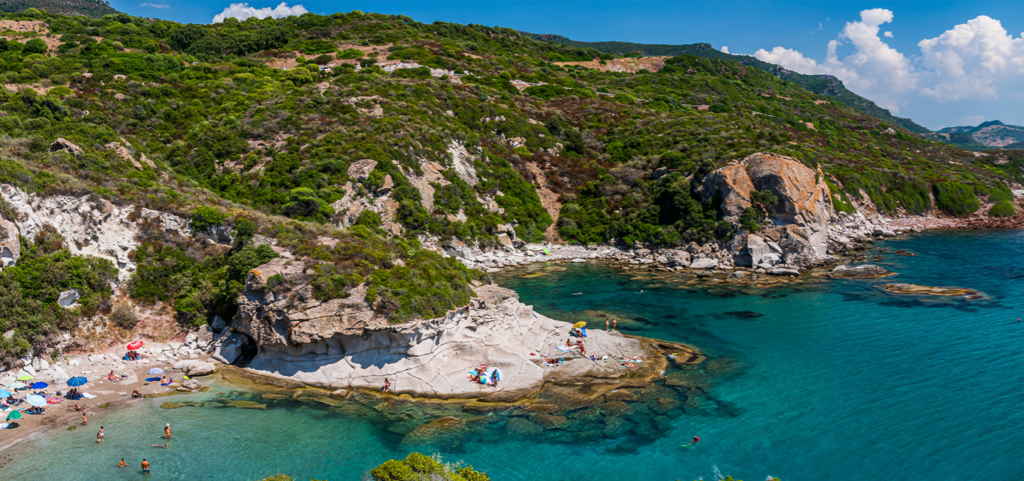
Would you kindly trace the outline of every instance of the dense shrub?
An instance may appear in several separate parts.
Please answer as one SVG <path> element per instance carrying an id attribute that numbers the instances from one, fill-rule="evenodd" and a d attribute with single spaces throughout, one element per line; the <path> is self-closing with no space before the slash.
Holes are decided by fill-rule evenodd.
<path id="1" fill-rule="evenodd" d="M 370 471 L 370 475 L 374 481 L 417 481 L 423 479 L 428 479 L 440 481 L 490 481 L 489 477 L 468 466 L 464 467 L 459 467 L 447 464 L 442 464 L 439 459 L 434 458 L 418 453 L 411 453 L 403 460 L 388 460 Z"/>
<path id="2" fill-rule="evenodd" d="M 219 211 L 213 207 L 200 206 L 193 210 L 191 221 L 192 228 L 201 232 L 206 231 L 210 228 L 222 225 L 226 217 Z"/>
<path id="3" fill-rule="evenodd" d="M 0 337 L 0 364 L 10 365 L 10 361 L 25 354 L 33 346 L 44 345 L 49 336 L 56 334 L 61 330 L 73 329 L 82 315 L 93 315 L 112 293 L 110 283 L 116 278 L 116 268 L 106 259 L 73 255 L 65 248 L 47 251 L 54 246 L 37 236 L 37 242 L 32 243 L 21 237 L 21 256 L 16 265 L 3 268 L 0 272 L 0 326 L 0 332 L 14 331 L 12 338 Z M 58 307 L 57 301 L 61 292 L 76 289 L 80 296 L 78 302 L 69 308 Z"/>
<path id="4" fill-rule="evenodd" d="M 971 186 L 958 182 L 948 181 L 936 183 L 934 189 L 936 199 L 937 207 L 954 216 L 965 216 L 974 213 L 979 207 L 979 203 Z"/>
<path id="5" fill-rule="evenodd" d="M 1000 200 L 991 207 L 988 213 L 989 217 L 1011 217 L 1017 214 L 1013 204 L 1004 200 Z"/>

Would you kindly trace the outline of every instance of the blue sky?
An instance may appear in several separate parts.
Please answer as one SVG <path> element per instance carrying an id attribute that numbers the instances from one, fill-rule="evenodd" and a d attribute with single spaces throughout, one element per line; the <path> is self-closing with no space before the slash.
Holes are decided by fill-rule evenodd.
<path id="1" fill-rule="evenodd" d="M 287 7 L 322 14 L 355 10 L 406 15 L 422 22 L 442 21 L 502 26 L 537 33 L 553 33 L 584 41 L 616 40 L 646 43 L 680 44 L 706 42 L 734 53 L 750 54 L 804 73 L 830 73 L 839 76 L 851 90 L 931 129 L 996 119 L 1024 126 L 1024 3 L 1020 1 L 799 1 L 777 2 L 758 1 L 644 2 L 598 1 L 437 1 L 337 2 L 290 0 Z M 231 6 L 231 1 L 184 1 L 152 0 L 130 2 L 111 0 L 112 7 L 131 14 L 194 23 L 208 23 Z M 276 8 L 281 1 L 250 1 L 249 8 Z M 829 55 L 829 42 L 834 42 L 834 55 Z"/>

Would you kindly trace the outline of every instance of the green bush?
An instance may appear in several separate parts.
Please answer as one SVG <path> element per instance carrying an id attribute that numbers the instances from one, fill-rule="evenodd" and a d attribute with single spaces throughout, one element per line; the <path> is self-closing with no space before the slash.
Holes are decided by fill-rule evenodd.
<path id="1" fill-rule="evenodd" d="M 111 284 L 116 277 L 116 269 L 108 260 L 74 255 L 64 247 L 51 251 L 55 245 L 44 236 L 39 236 L 35 243 L 21 237 L 21 256 L 16 265 L 6 267 L 0 270 L 0 326 L 0 332 L 14 331 L 12 338 L 0 337 L 0 364 L 10 365 L 12 361 L 26 353 L 39 339 L 61 331 L 73 330 L 81 317 L 94 315 L 104 301 L 112 295 Z M 58 306 L 57 302 L 60 292 L 76 289 L 80 296 L 77 303 L 66 309 Z"/>
<path id="2" fill-rule="evenodd" d="M 25 54 L 45 54 L 48 48 L 46 42 L 39 38 L 34 38 L 26 41 L 22 50 Z"/>
<path id="3" fill-rule="evenodd" d="M 1011 203 L 1004 200 L 1000 200 L 991 207 L 988 213 L 988 217 L 1011 217 L 1017 214 L 1015 208 Z"/>
<path id="4" fill-rule="evenodd" d="M 439 481 L 490 481 L 489 477 L 468 466 L 460 467 L 442 464 L 438 458 L 434 458 L 418 453 L 410 453 L 404 461 L 388 460 L 370 471 L 370 475 L 374 481 L 418 481 L 427 479 Z"/>
<path id="5" fill-rule="evenodd" d="M 114 324 L 123 329 L 134 329 L 138 322 L 138 318 L 134 308 L 132 305 L 126 302 L 117 305 L 113 310 L 110 316 L 110 319 Z"/>
<path id="6" fill-rule="evenodd" d="M 201 232 L 206 232 L 209 228 L 219 226 L 223 224 L 225 217 L 221 212 L 214 208 L 203 206 L 198 206 L 193 211 L 191 221 L 192 228 Z"/>
<path id="7" fill-rule="evenodd" d="M 954 216 L 963 216 L 970 215 L 979 209 L 979 203 L 971 186 L 962 183 L 951 181 L 935 183 L 934 190 L 936 199 L 937 207 Z"/>

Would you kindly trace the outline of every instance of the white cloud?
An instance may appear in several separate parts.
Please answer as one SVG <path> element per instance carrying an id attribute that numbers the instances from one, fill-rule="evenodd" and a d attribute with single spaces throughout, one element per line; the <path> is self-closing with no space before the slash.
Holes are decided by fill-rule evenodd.
<path id="1" fill-rule="evenodd" d="M 1024 38 L 1010 35 L 998 20 L 982 15 L 956 26 L 934 38 L 921 40 L 918 44 L 922 54 L 912 59 L 886 44 L 883 38 L 894 38 L 889 30 L 880 35 L 880 26 L 894 21 L 893 11 L 883 9 L 862 10 L 860 21 L 848 22 L 838 37 L 828 42 L 825 61 L 819 62 L 796 50 L 778 46 L 770 50 L 760 49 L 753 55 L 759 60 L 778 64 L 803 74 L 831 74 L 843 81 L 848 88 L 897 113 L 900 107 L 922 96 L 942 102 L 961 100 L 993 100 L 1002 95 L 1024 100 Z M 836 50 L 845 45 L 853 46 L 854 53 L 841 58 Z"/>
<path id="2" fill-rule="evenodd" d="M 138 7 L 147 7 L 159 9 L 165 9 L 170 7 L 169 5 L 165 4 L 146 3 L 142 3 L 138 5 L 140 6 Z"/>
<path id="3" fill-rule="evenodd" d="M 309 12 L 301 5 L 296 5 L 290 8 L 287 3 L 283 2 L 274 8 L 267 7 L 259 9 L 249 6 L 248 3 L 235 3 L 224 9 L 224 11 L 214 16 L 212 23 L 222 23 L 225 19 L 233 17 L 239 20 L 244 20 L 253 17 L 261 19 L 268 17 L 279 18 L 295 15 L 301 15 Z"/>
<path id="4" fill-rule="evenodd" d="M 811 35 L 815 34 L 818 32 L 823 30 L 823 24 L 819 22 L 818 28 L 810 32 Z"/>
<path id="5" fill-rule="evenodd" d="M 722 46 L 721 49 L 722 52 L 725 53 L 729 54 L 729 48 L 726 46 Z"/>
<path id="6" fill-rule="evenodd" d="M 955 27 L 934 38 L 921 40 L 918 44 L 923 53 L 922 62 L 930 71 L 928 75 L 930 85 L 921 89 L 920 94 L 942 101 L 969 99 L 974 100 L 985 100 L 999 98 L 1000 89 L 1015 97 L 1021 97 L 1023 93 L 1021 77 L 1024 72 L 1024 38 L 1010 36 L 998 20 L 982 15 Z"/>
<path id="7" fill-rule="evenodd" d="M 880 25 L 892 22 L 894 16 L 892 11 L 878 8 L 861 11 L 861 21 L 847 22 L 838 39 L 828 42 L 826 60 L 820 63 L 796 50 L 776 47 L 770 52 L 763 49 L 758 50 L 753 56 L 763 61 L 774 63 L 804 74 L 831 74 L 843 81 L 852 91 L 873 99 L 882 106 L 897 113 L 902 102 L 900 96 L 907 91 L 915 89 L 919 76 L 913 69 L 910 61 L 904 55 L 892 48 L 879 37 Z M 836 50 L 847 41 L 855 48 L 854 53 L 843 58 L 839 57 Z"/>
<path id="8" fill-rule="evenodd" d="M 985 115 L 970 115 L 968 116 L 964 116 L 960 118 L 962 125 L 971 126 L 975 126 L 985 121 L 986 117 Z"/>

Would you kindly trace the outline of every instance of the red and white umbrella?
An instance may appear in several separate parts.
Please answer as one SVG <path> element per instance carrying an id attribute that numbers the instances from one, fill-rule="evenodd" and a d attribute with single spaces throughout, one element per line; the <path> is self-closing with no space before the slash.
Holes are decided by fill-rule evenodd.
<path id="1" fill-rule="evenodd" d="M 130 350 L 135 350 L 139 349 L 145 345 L 142 341 L 135 341 L 127 345 L 127 349 Z"/>

